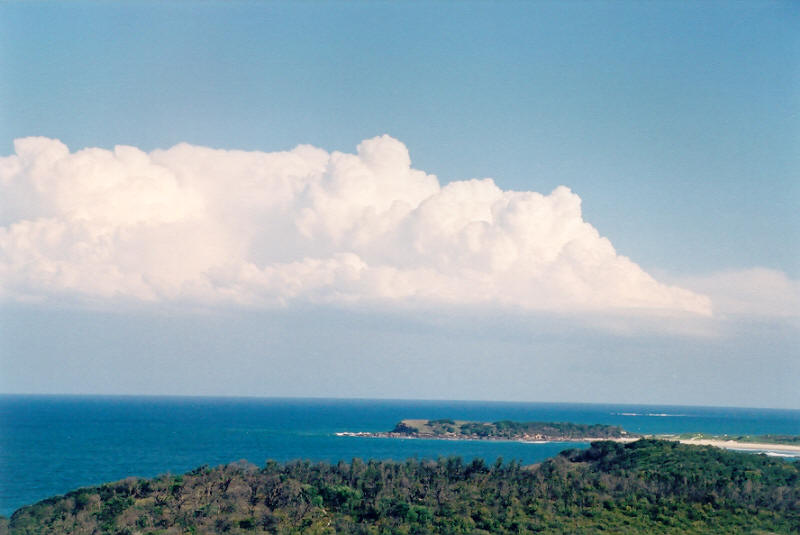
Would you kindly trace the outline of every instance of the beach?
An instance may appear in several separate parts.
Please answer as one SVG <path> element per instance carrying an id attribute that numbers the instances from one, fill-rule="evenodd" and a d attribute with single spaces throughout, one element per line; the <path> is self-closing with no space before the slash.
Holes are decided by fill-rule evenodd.
<path id="1" fill-rule="evenodd" d="M 730 440 L 698 439 L 678 439 L 681 444 L 712 446 L 722 448 L 735 450 L 764 451 L 796 454 L 800 455 L 800 446 L 798 445 L 767 443 L 741 442 Z M 668 440 L 676 440 L 675 438 L 665 437 L 658 437 Z"/>
<path id="2" fill-rule="evenodd" d="M 645 438 L 675 441 L 683 444 L 699 446 L 711 446 L 725 449 L 754 452 L 760 451 L 795 456 L 800 456 L 800 445 L 748 442 L 743 442 L 732 440 L 706 439 L 697 438 L 687 439 L 681 439 L 674 435 L 651 435 L 631 437 L 620 437 L 608 438 L 598 437 L 538 439 L 525 437 L 512 439 L 495 437 L 490 438 L 474 437 L 442 436 L 418 436 L 389 432 L 336 432 L 335 436 L 346 437 L 387 438 L 406 439 L 421 439 L 459 441 L 481 441 L 531 443 L 535 444 L 576 442 L 585 443 L 600 441 L 611 441 L 621 443 L 629 443 Z"/>

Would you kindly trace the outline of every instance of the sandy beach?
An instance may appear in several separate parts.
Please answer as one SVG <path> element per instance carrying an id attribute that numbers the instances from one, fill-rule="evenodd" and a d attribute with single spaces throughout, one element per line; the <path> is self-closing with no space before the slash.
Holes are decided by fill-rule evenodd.
<path id="1" fill-rule="evenodd" d="M 692 445 L 705 445 L 728 449 L 743 450 L 761 450 L 782 453 L 787 453 L 800 454 L 800 445 L 766 443 L 740 442 L 729 440 L 697 439 L 679 439 L 680 443 Z M 670 440 L 675 440 L 677 439 L 666 437 L 658 437 Z"/>
<path id="2" fill-rule="evenodd" d="M 800 456 L 800 445 L 767 443 L 747 442 L 743 442 L 732 440 L 706 439 L 697 438 L 687 439 L 681 439 L 676 436 L 662 435 L 649 435 L 645 438 L 652 438 L 664 440 L 676 441 L 683 444 L 701 446 L 712 446 L 725 449 L 745 451 L 759 451 L 770 452 L 778 454 L 787 454 L 791 456 Z M 624 443 L 634 442 L 643 437 L 626 437 L 624 438 L 614 438 L 610 439 L 594 438 L 581 439 L 580 442 L 590 442 L 606 440 L 611 440 L 615 442 Z"/>

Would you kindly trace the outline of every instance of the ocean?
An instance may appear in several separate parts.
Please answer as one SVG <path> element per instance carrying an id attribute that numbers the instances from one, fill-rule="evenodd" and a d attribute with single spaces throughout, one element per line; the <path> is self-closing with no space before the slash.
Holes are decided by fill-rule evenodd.
<path id="1" fill-rule="evenodd" d="M 83 486 L 94 485 L 131 476 L 150 477 L 166 472 L 181 473 L 202 465 L 214 466 L 244 459 L 260 466 L 268 459 L 283 461 L 294 459 L 323 460 L 435 458 L 456 455 L 468 460 L 480 456 L 491 463 L 499 457 L 528 464 L 552 457 L 562 450 L 587 445 L 571 443 L 536 444 L 512 442 L 419 440 L 343 437 L 335 434 L 344 431 L 387 431 L 403 418 L 448 418 L 468 420 L 562 421 L 622 425 L 627 431 L 645 433 L 704 432 L 718 434 L 800 434 L 800 410 L 583 404 L 444 401 L 239 398 L 59 396 L 27 396 L 0 395 L 0 515 L 8 516 L 19 507 Z"/>

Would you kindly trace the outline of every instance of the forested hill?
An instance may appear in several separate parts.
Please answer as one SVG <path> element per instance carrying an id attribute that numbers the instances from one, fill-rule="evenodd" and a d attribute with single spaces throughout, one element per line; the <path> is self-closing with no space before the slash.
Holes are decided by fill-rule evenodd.
<path id="1" fill-rule="evenodd" d="M 11 534 L 134 534 L 225 533 L 322 534 L 345 533 L 370 534 L 437 533 L 447 534 L 560 533 L 797 533 L 800 528 L 800 478 L 798 464 L 762 456 L 654 440 L 642 440 L 632 443 L 596 442 L 587 450 L 569 450 L 539 465 L 525 468 L 514 462 L 486 464 L 479 459 L 466 463 L 457 458 L 402 462 L 378 461 L 325 464 L 268 462 L 262 469 L 243 463 L 214 468 L 200 468 L 181 476 L 165 475 L 151 480 L 129 479 L 93 488 L 82 489 L 20 509 L 10 519 Z"/>
<path id="2" fill-rule="evenodd" d="M 505 420 L 492 423 L 461 421 L 449 419 L 427 420 L 415 420 L 407 419 L 398 423 L 388 435 L 395 436 L 408 436 L 422 438 L 483 439 L 524 440 L 591 440 L 634 437 L 618 426 L 599 424 L 579 424 L 568 422 L 516 422 Z"/>

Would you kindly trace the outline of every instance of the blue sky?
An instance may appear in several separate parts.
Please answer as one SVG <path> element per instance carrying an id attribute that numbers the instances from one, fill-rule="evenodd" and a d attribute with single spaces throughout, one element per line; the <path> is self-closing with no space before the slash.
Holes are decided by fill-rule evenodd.
<path id="1" fill-rule="evenodd" d="M 506 2 L 369 3 L 273 2 L 9 2 L 0 8 L 0 156 L 13 155 L 17 137 L 38 136 L 61 140 L 72 151 L 130 145 L 147 153 L 183 142 L 202 147 L 270 152 L 291 150 L 301 143 L 353 155 L 361 142 L 387 133 L 407 148 L 413 168 L 438 177 L 440 184 L 490 176 L 499 189 L 548 193 L 565 184 L 580 198 L 583 218 L 625 256 L 658 281 L 710 297 L 715 315 L 701 320 L 703 332 L 646 318 L 624 316 L 609 327 L 549 295 L 553 307 L 528 311 L 529 300 L 497 314 L 491 299 L 465 317 L 429 304 L 420 309 L 406 303 L 351 306 L 314 296 L 284 309 L 207 305 L 201 313 L 164 302 L 119 305 L 105 293 L 79 299 L 41 278 L 6 293 L 3 308 L 3 391 L 356 396 L 655 402 L 798 407 L 797 301 L 800 267 L 800 34 L 800 9 L 793 2 Z M 0 216 L 4 225 L 45 216 L 26 212 L 23 201 Z M 270 235 L 262 237 L 252 258 L 270 258 Z M 427 369 L 437 378 L 456 368 L 451 381 L 419 380 Z M 211 331 L 216 341 L 196 345 Z M 282 326 L 266 335 L 263 324 Z M 239 373 L 225 367 L 237 361 Z"/>

